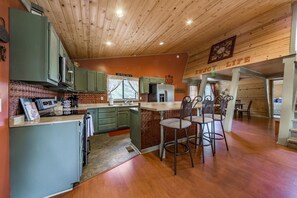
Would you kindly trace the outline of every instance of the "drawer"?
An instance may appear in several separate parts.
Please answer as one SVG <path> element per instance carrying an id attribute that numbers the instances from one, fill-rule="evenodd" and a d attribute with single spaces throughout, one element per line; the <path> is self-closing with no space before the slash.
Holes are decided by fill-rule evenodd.
<path id="1" fill-rule="evenodd" d="M 127 111 L 129 111 L 130 108 L 133 108 L 131 107 L 118 107 L 118 112 Z"/>
<path id="2" fill-rule="evenodd" d="M 99 119 L 98 121 L 99 123 L 98 122 L 99 125 L 110 124 L 115 124 L 116 122 L 116 118 L 106 118 L 102 119 Z"/>
<path id="3" fill-rule="evenodd" d="M 97 116 L 98 116 L 99 119 L 104 118 L 115 118 L 117 114 L 115 113 L 117 112 L 99 112 Z"/>
<path id="4" fill-rule="evenodd" d="M 99 113 L 112 112 L 116 112 L 116 108 L 112 107 L 108 108 L 99 108 L 98 111 Z"/>
<path id="5" fill-rule="evenodd" d="M 114 124 L 109 124 L 99 125 L 99 132 L 112 130 L 117 128 L 117 127 L 116 123 L 112 123 Z"/>

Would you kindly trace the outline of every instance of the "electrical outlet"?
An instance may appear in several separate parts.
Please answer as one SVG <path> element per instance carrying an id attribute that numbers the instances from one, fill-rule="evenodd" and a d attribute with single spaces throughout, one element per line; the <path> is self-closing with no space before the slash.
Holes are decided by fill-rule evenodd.
<path id="1" fill-rule="evenodd" d="M 142 100 L 142 97 L 139 97 L 140 100 Z"/>
<path id="2" fill-rule="evenodd" d="M 100 100 L 104 100 L 103 95 L 102 97 L 101 95 Z"/>

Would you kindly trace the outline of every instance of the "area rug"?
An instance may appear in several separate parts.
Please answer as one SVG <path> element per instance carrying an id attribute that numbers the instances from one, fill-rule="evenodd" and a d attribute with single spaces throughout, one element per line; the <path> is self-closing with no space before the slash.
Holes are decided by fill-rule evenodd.
<path id="1" fill-rule="evenodd" d="M 131 159 L 139 154 L 137 151 L 135 151 L 131 145 L 130 135 L 126 134 L 118 135 L 110 137 L 111 136 L 107 133 L 103 134 L 95 135 L 90 138 L 91 147 L 91 151 L 89 155 L 89 161 L 87 165 L 83 169 L 83 173 L 81 178 L 81 182 L 82 182 L 103 172 L 111 169 Z"/>
<path id="2" fill-rule="evenodd" d="M 122 129 L 124 130 L 119 130 L 111 132 L 108 133 L 110 137 L 117 136 L 118 135 L 129 134 L 130 133 L 130 129 Z"/>

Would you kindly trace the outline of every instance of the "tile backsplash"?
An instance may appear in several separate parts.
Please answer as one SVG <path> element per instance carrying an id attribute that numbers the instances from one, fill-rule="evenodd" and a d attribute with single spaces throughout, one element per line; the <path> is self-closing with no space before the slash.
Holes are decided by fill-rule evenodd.
<path id="1" fill-rule="evenodd" d="M 78 104 L 85 104 L 102 103 L 106 103 L 107 101 L 107 94 L 105 93 L 64 93 L 64 99 L 68 99 L 67 98 L 72 96 L 73 95 L 77 95 L 78 99 L 79 97 Z"/>
<path id="2" fill-rule="evenodd" d="M 46 97 L 54 97 L 58 96 L 58 92 L 54 91 L 51 90 L 41 85 L 29 84 L 24 82 L 14 81 L 10 81 L 10 88 L 9 93 L 10 99 L 9 116 L 14 116 L 22 113 L 23 111 L 21 105 L 19 101 L 20 98 L 27 98 Z"/>
<path id="3" fill-rule="evenodd" d="M 25 98 L 48 97 L 55 97 L 59 98 L 63 97 L 65 99 L 73 95 L 77 95 L 79 99 L 78 103 L 81 104 L 104 103 L 108 102 L 107 97 L 107 93 L 68 93 L 70 92 L 64 93 L 58 92 L 48 89 L 48 88 L 41 85 L 31 84 L 23 82 L 17 81 L 10 81 L 10 89 L 9 94 L 10 98 L 9 117 L 14 116 L 20 114 L 24 113 L 23 112 L 21 105 L 19 101 L 20 98 Z M 146 94 L 140 94 L 141 99 L 138 101 L 143 102 L 147 102 L 148 100 L 148 95 Z"/>

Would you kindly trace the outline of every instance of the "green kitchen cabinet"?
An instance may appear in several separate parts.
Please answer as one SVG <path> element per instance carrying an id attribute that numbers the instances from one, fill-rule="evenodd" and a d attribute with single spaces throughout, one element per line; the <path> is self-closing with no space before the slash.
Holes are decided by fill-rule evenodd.
<path id="1" fill-rule="evenodd" d="M 117 107 L 108 107 L 106 108 L 99 108 L 97 114 L 97 122 L 98 132 L 100 133 L 115 130 L 117 129 Z"/>
<path id="2" fill-rule="evenodd" d="M 149 87 L 150 79 L 147 77 L 142 77 L 138 80 L 140 81 L 139 85 L 140 83 L 140 92 L 141 94 L 148 93 L 149 93 Z"/>
<path id="3" fill-rule="evenodd" d="M 58 67 L 59 63 L 59 40 L 51 25 L 48 21 L 48 18 L 44 16 L 40 16 L 11 8 L 9 11 L 10 23 L 10 80 L 16 80 L 49 85 L 58 86 L 59 77 L 59 71 Z"/>
<path id="4" fill-rule="evenodd" d="M 163 83 L 164 84 L 165 83 L 165 79 L 163 78 L 157 78 L 157 83 L 159 84 Z"/>
<path id="5" fill-rule="evenodd" d="M 97 72 L 95 71 L 88 70 L 87 73 L 87 77 L 88 75 L 87 79 L 88 83 L 87 88 L 88 86 L 87 91 L 90 92 L 95 92 L 97 88 L 96 83 L 97 85 Z"/>
<path id="6" fill-rule="evenodd" d="M 75 121 L 69 122 L 51 124 L 30 126 L 10 128 L 10 198 L 35 197 L 46 197 L 64 191 L 72 189 L 75 184 L 80 181 L 80 179 L 82 172 L 82 162 L 83 158 L 82 145 L 82 121 Z"/>
<path id="7" fill-rule="evenodd" d="M 117 127 L 120 128 L 126 128 L 130 127 L 130 115 L 129 117 L 130 112 L 129 111 L 130 107 L 119 107 L 118 110 L 118 120 Z"/>
<path id="8" fill-rule="evenodd" d="M 131 108 L 130 111 L 130 116 L 129 114 L 130 120 L 130 134 L 131 142 L 137 147 L 140 152 L 141 150 L 141 114 L 139 106 L 137 109 L 137 107 L 135 108 Z"/>
<path id="9" fill-rule="evenodd" d="M 140 77 L 139 82 L 140 80 L 140 92 L 141 94 L 148 93 L 149 93 L 149 84 L 156 84 L 165 83 L 165 79 L 163 78 L 152 77 L 142 76 L 144 77 Z"/>
<path id="10" fill-rule="evenodd" d="M 81 92 L 87 92 L 88 88 L 88 70 L 76 67 L 75 68 L 75 90 Z"/>
<path id="11" fill-rule="evenodd" d="M 97 109 L 88 109 L 88 114 L 89 112 L 92 117 L 93 124 L 94 128 L 94 131 L 97 132 L 98 131 L 97 116 Z"/>
<path id="12" fill-rule="evenodd" d="M 55 82 L 59 82 L 59 57 L 60 43 L 59 38 L 54 29 L 52 25 L 49 23 L 49 62 L 49 79 Z"/>
<path id="13" fill-rule="evenodd" d="M 97 75 L 96 79 L 98 80 L 96 82 L 97 90 L 95 91 L 100 92 L 105 92 L 107 89 L 107 77 L 105 73 L 103 72 L 101 72 L 97 71 L 97 72 L 96 76 Z"/>

